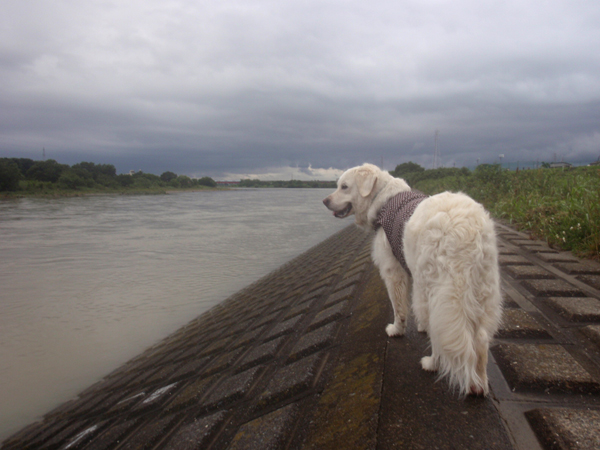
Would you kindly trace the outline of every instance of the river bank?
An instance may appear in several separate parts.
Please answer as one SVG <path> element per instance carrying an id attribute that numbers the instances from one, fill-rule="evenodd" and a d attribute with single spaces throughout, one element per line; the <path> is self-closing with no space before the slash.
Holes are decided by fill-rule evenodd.
<path id="1" fill-rule="evenodd" d="M 82 389 L 205 310 L 319 242 L 346 225 L 330 216 L 322 205 L 323 190 L 279 189 L 274 190 L 232 189 L 153 196 L 114 195 L 50 198 L 29 198 L 0 202 L 0 220 L 3 238 L 0 242 L 0 364 L 0 436 L 21 424 L 29 422 Z"/>

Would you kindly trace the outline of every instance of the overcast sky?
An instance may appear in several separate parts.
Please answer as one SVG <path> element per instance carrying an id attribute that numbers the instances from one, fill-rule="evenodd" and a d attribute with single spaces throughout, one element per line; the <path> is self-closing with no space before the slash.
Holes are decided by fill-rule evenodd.
<path id="1" fill-rule="evenodd" d="M 368 161 L 392 170 L 397 164 L 411 160 L 428 168 L 432 166 L 436 132 L 443 166 L 459 166 L 498 161 L 501 153 L 505 162 L 562 160 L 579 163 L 595 161 L 600 155 L 600 2 L 596 0 L 451 0 L 372 0 L 300 0 L 173 1 L 169 0 L 1 0 L 0 5 L 0 155 L 42 159 L 42 155 L 69 164 L 85 161 L 114 164 L 119 172 L 138 170 L 159 174 L 167 170 L 192 176 L 210 175 L 217 179 L 276 178 L 335 179 L 340 170 Z"/>

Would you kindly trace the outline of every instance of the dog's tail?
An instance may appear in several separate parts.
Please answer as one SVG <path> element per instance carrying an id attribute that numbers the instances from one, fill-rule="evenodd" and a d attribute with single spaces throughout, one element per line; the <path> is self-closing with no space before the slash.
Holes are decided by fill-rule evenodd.
<path id="1" fill-rule="evenodd" d="M 481 280 L 481 277 L 495 276 L 489 273 L 470 276 L 463 270 L 457 272 L 450 269 L 444 281 L 430 298 L 435 304 L 430 309 L 430 325 L 429 330 L 433 354 L 437 357 L 439 378 L 448 377 L 449 384 L 458 390 L 462 397 L 470 394 L 487 395 L 489 391 L 487 376 L 488 345 L 497 327 L 499 319 L 497 312 L 500 299 L 499 289 L 495 289 L 496 280 Z M 471 270 L 481 270 L 473 266 Z"/>

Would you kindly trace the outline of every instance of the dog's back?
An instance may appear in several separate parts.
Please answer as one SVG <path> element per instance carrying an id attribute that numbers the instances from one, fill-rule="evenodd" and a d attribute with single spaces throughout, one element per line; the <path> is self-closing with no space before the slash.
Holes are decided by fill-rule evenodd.
<path id="1" fill-rule="evenodd" d="M 459 388 L 462 394 L 488 392 L 486 369 L 489 342 L 498 328 L 501 315 L 501 299 L 496 240 L 493 222 L 483 207 L 464 194 L 442 193 L 423 201 L 416 210 L 406 227 L 405 236 L 406 260 L 414 276 L 413 293 L 413 308 L 417 319 L 429 333 L 432 347 L 432 357 L 425 358 L 422 362 L 425 369 L 438 370 L 441 376 L 448 375 L 451 384 Z"/>

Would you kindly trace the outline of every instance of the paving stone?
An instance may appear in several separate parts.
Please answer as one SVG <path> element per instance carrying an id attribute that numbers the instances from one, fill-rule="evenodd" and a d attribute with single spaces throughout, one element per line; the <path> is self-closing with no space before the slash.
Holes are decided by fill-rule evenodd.
<path id="1" fill-rule="evenodd" d="M 310 325 L 308 329 L 311 330 L 318 328 L 328 323 L 341 319 L 345 314 L 349 306 L 349 301 L 344 301 L 335 304 L 332 306 L 319 312 L 315 317 Z"/>
<path id="2" fill-rule="evenodd" d="M 336 291 L 329 296 L 325 302 L 325 306 L 329 306 L 341 301 L 351 299 L 354 293 L 356 286 L 353 285 L 337 291 Z"/>
<path id="3" fill-rule="evenodd" d="M 325 293 L 329 289 L 332 279 L 330 278 L 326 280 L 319 283 L 315 286 L 310 287 L 308 293 L 301 298 L 300 302 L 307 301 L 319 297 Z"/>
<path id="4" fill-rule="evenodd" d="M 502 371 L 510 386 L 515 390 L 525 390 L 557 392 L 600 393 L 600 385 L 562 346 L 541 344 L 500 344 L 491 349 Z"/>
<path id="5" fill-rule="evenodd" d="M 242 335 L 238 340 L 233 343 L 232 348 L 235 349 L 244 346 L 246 346 L 256 341 L 259 335 L 264 331 L 264 327 L 260 328 L 260 327 L 251 330 Z"/>
<path id="6" fill-rule="evenodd" d="M 538 338 L 551 338 L 547 331 L 530 315 L 525 311 L 518 309 L 506 310 L 505 308 L 503 315 L 502 323 L 497 335 L 500 338 L 529 338 L 533 339 Z"/>
<path id="7" fill-rule="evenodd" d="M 245 370 L 251 367 L 265 362 L 274 358 L 281 347 L 285 342 L 288 336 L 283 336 L 267 342 L 257 347 L 249 352 L 237 366 L 235 370 L 238 372 Z"/>
<path id="8" fill-rule="evenodd" d="M 129 386 L 133 384 L 138 384 L 144 376 L 144 372 L 133 371 L 127 372 L 115 378 L 107 379 L 99 386 L 98 390 L 111 390 L 118 389 L 124 386 Z M 153 373 L 150 371 L 145 372 L 145 378 L 148 378 Z"/>
<path id="9" fill-rule="evenodd" d="M 228 450 L 277 450 L 285 447 L 286 442 L 289 440 L 290 434 L 299 412 L 299 408 L 297 404 L 292 404 L 266 415 L 258 418 L 242 426 L 234 437 Z"/>
<path id="10" fill-rule="evenodd" d="M 600 347 L 600 325 L 589 325 L 587 326 L 582 328 L 581 331 L 582 333 L 594 342 Z"/>
<path id="11" fill-rule="evenodd" d="M 104 392 L 100 392 L 87 397 L 84 401 L 80 398 L 70 400 L 61 405 L 60 405 L 43 416 L 46 418 L 50 418 L 52 417 L 61 418 L 77 409 L 81 407 L 83 402 L 86 402 L 87 399 L 93 399 L 102 398 Z"/>
<path id="12" fill-rule="evenodd" d="M 182 353 L 178 356 L 179 361 L 180 360 L 187 361 L 192 358 L 196 358 L 199 359 L 200 357 L 201 351 L 207 346 L 203 345 L 194 345 L 190 347 L 189 347 Z"/>
<path id="13" fill-rule="evenodd" d="M 575 263 L 558 263 L 552 264 L 556 267 L 568 274 L 581 275 L 600 275 L 600 264 L 592 261 L 587 261 L 583 260 Z"/>
<path id="14" fill-rule="evenodd" d="M 76 410 L 76 414 L 80 415 L 93 413 L 94 414 L 99 414 L 104 412 L 114 407 L 118 402 L 131 396 L 132 392 L 125 390 L 121 390 L 113 392 L 109 392 L 108 395 L 102 397 L 100 402 L 91 401 L 85 404 L 80 408 Z"/>
<path id="15" fill-rule="evenodd" d="M 119 448 L 122 450 L 151 449 L 163 435 L 169 427 L 177 418 L 175 415 L 157 419 L 145 424 L 126 440 Z"/>
<path id="16" fill-rule="evenodd" d="M 258 402 L 258 407 L 263 408 L 268 405 L 290 398 L 302 392 L 310 389 L 316 380 L 321 363 L 324 355 L 317 354 L 280 368 L 272 378 L 265 390 L 260 396 Z"/>
<path id="17" fill-rule="evenodd" d="M 255 367 L 246 371 L 230 377 L 215 387 L 209 396 L 202 403 L 203 410 L 221 409 L 244 397 L 252 387 L 259 376 L 262 367 Z"/>
<path id="18" fill-rule="evenodd" d="M 209 365 L 204 368 L 198 375 L 201 376 L 209 376 L 223 371 L 233 364 L 235 360 L 239 357 L 244 350 L 242 349 L 237 349 L 232 351 L 231 351 L 224 354 L 215 356 Z"/>
<path id="19" fill-rule="evenodd" d="M 346 279 L 353 277 L 357 275 L 362 275 L 369 266 L 371 261 L 369 256 L 369 261 L 359 260 L 355 260 L 347 271 L 343 273 L 342 278 L 339 283 L 341 283 Z"/>
<path id="20" fill-rule="evenodd" d="M 206 358 L 193 359 L 189 362 L 180 366 L 180 368 L 170 376 L 169 380 L 173 381 L 193 375 L 200 373 L 201 369 L 207 365 L 213 358 L 208 357 L 204 357 Z"/>
<path id="21" fill-rule="evenodd" d="M 504 268 L 504 271 L 514 278 L 517 279 L 552 279 L 556 278 L 552 273 L 548 271 L 537 266 L 525 265 L 509 265 Z"/>
<path id="22" fill-rule="evenodd" d="M 557 279 L 550 279 L 546 280 L 524 280 L 521 284 L 536 296 L 541 297 L 584 297 L 585 295 L 580 289 L 563 280 Z"/>
<path id="23" fill-rule="evenodd" d="M 226 411 L 221 411 L 206 417 L 194 419 L 183 424 L 172 436 L 163 448 L 163 450 L 199 450 L 205 448 L 213 438 L 217 430 L 224 420 L 226 416 Z"/>
<path id="24" fill-rule="evenodd" d="M 56 421 L 55 420 L 45 424 L 45 425 L 35 437 L 28 443 L 28 447 L 37 449 L 41 447 L 47 441 L 63 431 L 69 426 L 71 422 L 66 419 Z"/>
<path id="25" fill-rule="evenodd" d="M 292 333 L 297 325 L 302 321 L 302 316 L 296 316 L 292 318 L 280 323 L 273 328 L 265 337 L 265 341 L 278 337 L 283 335 Z"/>
<path id="26" fill-rule="evenodd" d="M 305 303 L 298 305 L 295 306 L 289 311 L 285 314 L 284 319 L 285 320 L 289 319 L 298 315 L 306 313 L 310 308 L 311 305 L 310 302 L 305 302 Z"/>
<path id="27" fill-rule="evenodd" d="M 175 411 L 179 409 L 198 402 L 208 390 L 208 388 L 216 381 L 217 376 L 194 380 L 187 385 L 179 392 L 173 395 L 170 402 L 165 407 L 165 411 Z"/>
<path id="28" fill-rule="evenodd" d="M 552 297 L 544 300 L 544 302 L 554 310 L 571 322 L 579 322 L 600 321 L 600 301 L 592 298 L 580 297 Z"/>
<path id="29" fill-rule="evenodd" d="M 500 266 L 517 265 L 534 265 L 524 257 L 520 255 L 499 255 L 498 260 Z"/>
<path id="30" fill-rule="evenodd" d="M 63 443 L 81 430 L 85 428 L 85 422 L 77 420 L 71 423 L 65 428 L 61 431 L 53 436 L 45 440 L 35 447 L 40 450 L 45 450 L 56 449 L 60 447 Z"/>
<path id="31" fill-rule="evenodd" d="M 581 276 L 577 276 L 577 279 L 600 291 L 600 275 L 579 275 Z"/>
<path id="32" fill-rule="evenodd" d="M 112 424 L 107 430 L 91 441 L 88 445 L 83 448 L 86 450 L 105 450 L 110 448 L 114 448 L 117 444 L 121 442 L 122 438 L 139 423 L 139 419 L 131 419 L 133 420 L 118 421 Z"/>
<path id="33" fill-rule="evenodd" d="M 178 385 L 178 383 L 176 382 L 159 388 L 154 390 L 146 396 L 144 397 L 142 401 L 132 408 L 132 410 L 137 412 L 146 410 L 157 406 L 163 403 L 169 399 L 173 394 L 173 392 Z"/>
<path id="34" fill-rule="evenodd" d="M 168 364 L 170 365 L 163 366 L 151 377 L 144 382 L 149 385 L 163 382 L 169 379 L 174 373 L 180 369 L 180 364 Z"/>
<path id="35" fill-rule="evenodd" d="M 537 254 L 555 254 L 558 252 L 546 246 L 540 245 L 525 245 L 520 247 L 522 249 L 529 252 Z"/>
<path id="36" fill-rule="evenodd" d="M 316 352 L 328 346 L 332 343 L 338 328 L 337 322 L 333 322 L 306 334 L 302 336 L 292 350 L 289 357 L 289 361 L 293 361 Z"/>
<path id="37" fill-rule="evenodd" d="M 518 236 L 518 237 L 513 236 L 513 237 L 508 238 L 511 242 L 513 244 L 518 246 L 529 245 L 540 245 L 538 241 L 531 239 L 526 239 L 522 237 Z"/>
<path id="38" fill-rule="evenodd" d="M 570 450 L 595 450 L 600 449 L 600 411 L 588 409 L 548 408 L 541 408 L 526 412 L 526 416 L 544 447 L 549 449 Z"/>
<path id="39" fill-rule="evenodd" d="M 62 450 L 77 450 L 82 448 L 92 439 L 99 434 L 104 427 L 107 423 L 107 421 L 100 421 L 100 422 L 87 426 L 67 441 L 61 449 Z"/>
<path id="40" fill-rule="evenodd" d="M 354 287 L 362 278 L 364 273 L 360 272 L 352 276 L 342 278 L 338 283 L 335 288 L 336 291 L 347 287 L 350 286 Z"/>
<path id="41" fill-rule="evenodd" d="M 549 263 L 558 263 L 556 262 L 565 263 L 576 263 L 580 261 L 569 253 L 561 253 L 547 254 L 543 254 L 539 254 L 538 257 L 542 260 Z"/>
<path id="42" fill-rule="evenodd" d="M 114 413 L 120 414 L 131 409 L 135 405 L 142 401 L 146 396 L 146 391 L 142 391 L 126 396 L 124 399 L 118 402 L 111 408 L 110 408 L 108 412 L 109 414 Z"/>
<path id="43" fill-rule="evenodd" d="M 209 345 L 203 350 L 199 353 L 199 356 L 207 356 L 210 354 L 215 353 L 221 351 L 231 342 L 231 338 L 227 338 L 221 339 Z"/>
<path id="44" fill-rule="evenodd" d="M 517 255 L 517 253 L 513 250 L 509 248 L 502 246 L 498 246 L 498 254 L 501 255 Z"/>
<path id="45" fill-rule="evenodd" d="M 253 324 L 252 324 L 251 328 L 257 328 L 273 322 L 277 319 L 280 313 L 279 312 L 275 312 L 265 317 L 260 319 Z"/>

